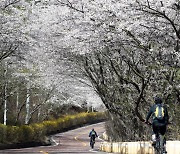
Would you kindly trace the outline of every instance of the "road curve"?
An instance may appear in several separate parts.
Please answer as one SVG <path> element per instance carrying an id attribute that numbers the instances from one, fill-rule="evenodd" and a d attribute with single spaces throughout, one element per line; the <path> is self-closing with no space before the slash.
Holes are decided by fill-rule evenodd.
<path id="1" fill-rule="evenodd" d="M 90 147 L 89 146 L 89 139 L 88 135 L 92 128 L 94 128 L 99 136 L 104 132 L 104 123 L 100 123 L 96 124 L 90 125 L 76 129 L 62 133 L 57 134 L 51 137 L 54 142 L 54 145 L 50 146 L 45 146 L 29 148 L 15 149 L 0 150 L 0 154 L 7 154 L 11 153 L 18 154 L 42 154 L 78 154 L 88 154 L 93 153 L 102 154 L 105 152 L 100 152 L 99 149 L 101 139 L 96 139 L 95 147 L 92 151 Z"/>

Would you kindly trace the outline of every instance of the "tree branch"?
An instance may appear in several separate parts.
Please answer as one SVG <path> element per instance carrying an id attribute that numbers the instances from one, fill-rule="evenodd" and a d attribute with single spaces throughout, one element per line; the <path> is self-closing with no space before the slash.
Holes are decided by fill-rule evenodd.
<path id="1" fill-rule="evenodd" d="M 19 0 L 11 0 L 7 1 L 9 2 L 5 1 L 4 9 L 5 9 L 11 5 L 13 5 L 21 1 Z"/>
<path id="2" fill-rule="evenodd" d="M 143 11 L 150 14 L 155 15 L 159 17 L 165 18 L 172 26 L 175 32 L 177 37 L 180 39 L 180 33 L 178 29 L 176 28 L 175 23 L 164 13 L 166 12 L 161 12 L 157 10 L 152 8 L 152 7 L 144 5 L 143 5 L 146 9 L 146 6 L 148 10 L 141 9 L 143 10 L 141 11 Z"/>
<path id="3" fill-rule="evenodd" d="M 73 6 L 73 4 L 68 0 L 66 1 L 69 3 L 65 3 L 59 0 L 58 1 L 59 3 L 68 7 L 78 12 L 83 13 L 84 13 L 83 8 L 83 7 L 82 5 L 82 9 L 79 9 Z"/>

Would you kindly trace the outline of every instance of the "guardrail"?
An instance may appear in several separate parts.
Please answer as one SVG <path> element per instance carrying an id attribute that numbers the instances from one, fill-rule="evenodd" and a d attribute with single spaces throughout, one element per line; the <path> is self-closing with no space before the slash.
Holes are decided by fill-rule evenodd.
<path id="1" fill-rule="evenodd" d="M 138 142 L 111 142 L 102 142 L 100 146 L 100 150 L 106 152 L 111 152 L 123 154 L 154 154 L 154 152 L 153 148 L 151 144 L 151 142 L 140 141 Z M 167 141 L 166 144 L 166 149 L 168 154 L 180 154 L 180 141 Z"/>

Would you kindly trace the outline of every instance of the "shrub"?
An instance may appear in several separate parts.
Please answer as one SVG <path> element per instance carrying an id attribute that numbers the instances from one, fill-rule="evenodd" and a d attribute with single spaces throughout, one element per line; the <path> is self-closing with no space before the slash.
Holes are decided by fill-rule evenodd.
<path id="1" fill-rule="evenodd" d="M 23 125 L 19 127 L 17 126 L 6 126 L 2 124 L 0 124 L 0 143 L 18 143 L 37 142 L 41 141 L 46 138 L 44 137 L 47 135 L 53 134 L 59 132 L 69 129 L 73 127 L 77 127 L 84 124 L 97 122 L 98 121 L 104 119 L 104 113 L 100 113 L 96 112 L 97 113 L 81 113 L 74 115 L 69 115 L 62 118 L 56 119 L 58 120 L 45 121 L 41 123 L 37 123 L 29 125 Z"/>
<path id="2" fill-rule="evenodd" d="M 2 124 L 0 124 L 0 135 L 1 133 L 0 138 L 0 143 L 5 143 L 6 142 L 7 132 L 7 126 L 6 126 Z"/>
<path id="3" fill-rule="evenodd" d="M 46 134 L 51 134 L 52 132 L 56 132 L 58 127 L 57 122 L 55 121 L 45 121 L 41 123 L 45 126 L 44 127 Z"/>
<path id="4" fill-rule="evenodd" d="M 15 143 L 18 142 L 18 131 L 19 127 L 15 126 L 8 126 L 6 127 L 7 131 L 6 136 L 7 134 L 6 138 L 7 142 Z"/>
<path id="5" fill-rule="evenodd" d="M 32 126 L 24 125 L 22 126 L 20 126 L 18 130 L 18 141 L 21 143 L 25 142 L 29 142 L 33 141 L 34 135 L 35 134 L 33 129 Z"/>
<path id="6" fill-rule="evenodd" d="M 34 130 L 34 134 L 33 141 L 39 141 L 43 140 L 46 134 L 46 129 L 43 127 L 46 127 L 42 124 L 33 124 L 31 125 Z"/>

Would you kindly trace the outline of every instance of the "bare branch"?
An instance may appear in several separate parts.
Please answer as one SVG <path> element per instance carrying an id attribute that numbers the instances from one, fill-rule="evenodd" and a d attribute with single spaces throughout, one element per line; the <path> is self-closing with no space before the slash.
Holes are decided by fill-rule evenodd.
<path id="1" fill-rule="evenodd" d="M 4 9 L 6 9 L 6 8 L 19 2 L 21 1 L 19 0 L 6 0 L 5 2 Z"/>
<path id="2" fill-rule="evenodd" d="M 6 58 L 13 54 L 17 49 L 18 48 L 18 44 L 13 50 L 12 47 L 14 45 L 11 44 L 9 49 L 7 50 L 9 51 L 5 51 L 1 56 L 0 54 L 0 61 L 1 61 Z"/>
<path id="3" fill-rule="evenodd" d="M 143 10 L 141 11 L 143 11 L 150 14 L 160 17 L 164 18 L 165 19 L 170 23 L 173 28 L 175 32 L 177 37 L 180 39 L 180 34 L 179 30 L 176 26 L 176 24 L 172 21 L 174 20 L 171 20 L 165 12 L 162 12 L 153 8 L 149 6 L 143 5 L 144 7 L 148 9 L 148 10 L 141 9 Z M 160 4 L 163 5 L 163 3 Z"/>
<path id="4" fill-rule="evenodd" d="M 82 5 L 82 9 L 79 9 L 74 6 L 73 5 L 69 0 L 67 0 L 67 3 L 61 2 L 63 1 L 58 0 L 59 3 L 72 9 L 78 12 L 83 13 L 84 13 L 83 8 L 83 7 Z"/>

